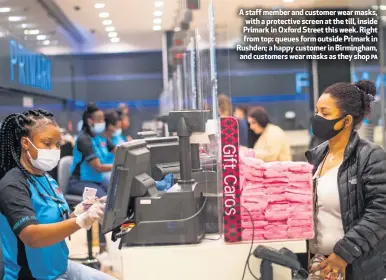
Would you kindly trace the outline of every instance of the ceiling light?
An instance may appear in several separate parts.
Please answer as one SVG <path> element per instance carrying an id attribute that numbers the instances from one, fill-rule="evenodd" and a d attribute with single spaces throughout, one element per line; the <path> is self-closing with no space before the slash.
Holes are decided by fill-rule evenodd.
<path id="1" fill-rule="evenodd" d="M 25 17 L 21 16 L 11 16 L 7 18 L 9 19 L 8 20 L 12 22 L 14 22 L 21 21 L 25 19 Z"/>
<path id="2" fill-rule="evenodd" d="M 372 6 L 373 11 L 374 10 L 378 10 L 378 6 L 377 5 L 373 5 L 375 6 Z"/>
<path id="3" fill-rule="evenodd" d="M 158 18 L 157 18 L 153 20 L 153 23 L 156 24 L 161 24 L 162 23 L 162 19 Z"/>
<path id="4" fill-rule="evenodd" d="M 287 3 L 291 3 L 295 1 L 296 0 L 283 0 L 283 2 Z"/>
<path id="5" fill-rule="evenodd" d="M 45 40 L 43 43 L 43 45 L 49 45 L 50 43 L 50 41 L 49 40 Z"/>
<path id="6" fill-rule="evenodd" d="M 0 7 L 0 13 L 7 13 L 11 11 L 12 10 L 8 7 Z"/>
<path id="7" fill-rule="evenodd" d="M 103 23 L 103 25 L 111 25 L 112 23 L 112 21 L 110 20 L 105 20 L 101 23 Z"/>
<path id="8" fill-rule="evenodd" d="M 118 33 L 117 35 L 117 32 L 112 32 L 108 33 L 108 36 L 111 38 L 117 37 Z"/>
<path id="9" fill-rule="evenodd" d="M 104 29 L 108 32 L 112 32 L 115 31 L 115 27 L 111 26 L 108 26 Z"/>
<path id="10" fill-rule="evenodd" d="M 113 43 L 117 43 L 121 40 L 120 39 L 116 37 L 117 38 L 112 38 L 109 40 Z"/>
<path id="11" fill-rule="evenodd" d="M 38 35 L 40 31 L 38 30 L 25 30 L 24 33 L 26 35 Z"/>
<path id="12" fill-rule="evenodd" d="M 157 25 L 155 25 L 154 27 L 153 25 L 153 30 L 156 31 L 157 31 L 161 30 L 161 26 Z"/>
<path id="13" fill-rule="evenodd" d="M 39 35 L 35 38 L 38 40 L 46 40 L 47 38 L 47 36 L 45 35 Z"/>
<path id="14" fill-rule="evenodd" d="M 176 27 L 174 30 L 176 32 L 178 32 L 182 29 L 180 27 Z"/>
<path id="15" fill-rule="evenodd" d="M 93 6 L 97 9 L 100 9 L 105 8 L 105 4 L 103 3 L 97 3 Z"/>
<path id="16" fill-rule="evenodd" d="M 162 14 L 162 11 L 155 11 L 154 13 L 154 17 L 155 16 L 157 17 L 162 16 L 163 12 Z"/>
<path id="17" fill-rule="evenodd" d="M 382 10 L 386 10 L 386 6 L 384 5 L 382 5 L 378 7 Z"/>
<path id="18" fill-rule="evenodd" d="M 154 3 L 155 7 L 162 7 L 164 4 L 165 3 L 161 1 L 157 1 Z"/>
<path id="19" fill-rule="evenodd" d="M 107 12 L 103 12 L 99 14 L 99 17 L 104 18 L 105 18 L 109 17 L 109 13 Z"/>

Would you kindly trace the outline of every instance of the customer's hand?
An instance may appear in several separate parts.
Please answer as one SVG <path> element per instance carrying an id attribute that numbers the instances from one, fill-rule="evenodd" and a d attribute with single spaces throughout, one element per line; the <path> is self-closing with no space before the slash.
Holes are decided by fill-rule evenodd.
<path id="1" fill-rule="evenodd" d="M 346 271 L 347 263 L 340 257 L 334 253 L 332 253 L 326 260 L 311 270 L 311 272 L 321 271 L 320 272 L 320 279 L 325 279 L 328 275 L 330 276 L 330 280 L 337 280 L 339 275 L 340 275 L 344 276 Z"/>
<path id="2" fill-rule="evenodd" d="M 85 229 L 88 230 L 90 229 L 93 223 L 97 221 L 100 222 L 103 220 L 104 210 L 104 204 L 100 203 L 95 203 L 85 212 L 80 215 L 76 218 L 76 222 L 80 227 Z"/>

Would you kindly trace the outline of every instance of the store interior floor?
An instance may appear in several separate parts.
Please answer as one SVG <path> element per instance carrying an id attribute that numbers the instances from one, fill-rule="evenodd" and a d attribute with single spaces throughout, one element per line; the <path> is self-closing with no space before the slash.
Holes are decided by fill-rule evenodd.
<path id="1" fill-rule="evenodd" d="M 101 263 L 101 270 L 113 276 L 118 279 L 122 279 L 120 269 L 117 269 L 117 258 L 120 259 L 119 252 L 117 253 L 118 247 L 117 249 L 118 244 L 112 242 L 108 242 L 108 253 L 102 255 L 101 258 L 98 257 Z M 71 240 L 66 239 L 70 253 L 70 257 L 79 258 L 85 258 L 87 255 L 87 247 L 86 230 L 82 229 L 72 235 L 71 236 Z M 93 250 L 96 255 L 99 251 L 99 247 L 94 245 Z M 106 240 L 111 240 L 110 235 L 106 235 Z"/>

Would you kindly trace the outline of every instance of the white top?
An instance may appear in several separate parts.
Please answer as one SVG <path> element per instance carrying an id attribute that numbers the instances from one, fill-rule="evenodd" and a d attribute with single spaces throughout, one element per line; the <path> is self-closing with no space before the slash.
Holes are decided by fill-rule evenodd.
<path id="1" fill-rule="evenodd" d="M 316 182 L 317 194 L 317 205 L 316 230 L 316 240 L 313 241 L 311 245 L 311 252 L 315 254 L 318 253 L 327 256 L 333 253 L 333 249 L 336 244 L 344 235 L 343 223 L 342 223 L 340 203 L 338 187 L 338 171 L 340 166 L 337 166 L 327 171 L 322 177 L 317 178 Z M 321 166 L 320 165 L 316 174 L 319 174 Z"/>

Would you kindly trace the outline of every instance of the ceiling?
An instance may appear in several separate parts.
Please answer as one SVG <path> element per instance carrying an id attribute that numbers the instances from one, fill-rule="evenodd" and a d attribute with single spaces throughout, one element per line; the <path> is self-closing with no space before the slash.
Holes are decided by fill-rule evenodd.
<path id="1" fill-rule="evenodd" d="M 50 44 L 50 45 L 66 47 L 67 48 L 71 46 L 71 41 L 68 36 L 64 31 L 47 13 L 35 0 L 0 0 L 0 27 L 8 32 L 26 46 L 29 46 L 33 48 Z M 28 34 L 32 30 L 32 34 Z"/>
<path id="2" fill-rule="evenodd" d="M 7 29 L 26 44 L 38 46 L 40 51 L 46 54 L 52 54 L 72 52 L 116 52 L 158 50 L 162 48 L 162 37 L 163 31 L 174 29 L 181 18 L 184 9 L 182 0 L 126 0 L 122 1 L 112 0 L 52 0 L 63 12 L 85 39 L 85 43 L 80 46 L 75 44 L 68 33 L 63 30 L 56 21 L 52 19 L 36 0 L 0 0 L 0 12 L 2 7 L 9 7 L 12 11 L 5 13 L 0 13 L 0 26 Z M 304 0 L 272 0 L 268 1 L 258 0 L 213 0 L 215 11 L 216 40 L 218 46 L 229 46 L 232 42 L 240 37 L 242 22 L 238 14 L 239 7 L 252 8 L 260 5 L 267 8 L 278 7 L 310 7 L 331 6 L 340 7 L 344 6 L 361 7 L 374 5 L 377 0 L 320 0 L 316 1 Z M 200 9 L 193 12 L 193 20 L 190 27 L 204 33 L 208 31 L 208 7 L 211 0 L 201 0 Z M 37 35 L 25 35 L 26 29 L 22 24 L 34 24 L 29 29 L 39 29 L 39 35 L 47 35 L 47 40 L 37 40 Z M 9 22 L 8 16 L 24 16 L 25 20 L 18 22 Z M 109 34 L 105 27 L 114 27 L 116 34 Z M 102 24 L 104 20 L 110 20 L 112 24 L 106 25 Z M 107 17 L 101 18 L 99 13 L 108 13 Z M 156 24 L 160 30 L 152 30 Z M 99 8 L 94 7 L 98 3 L 103 5 Z M 155 12 L 161 13 L 155 16 Z M 114 40 L 110 36 L 116 36 Z M 381 0 L 386 4 L 386 0 Z"/>

